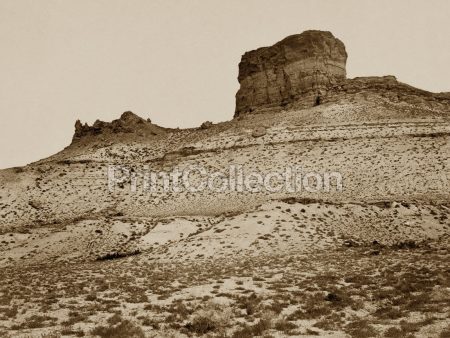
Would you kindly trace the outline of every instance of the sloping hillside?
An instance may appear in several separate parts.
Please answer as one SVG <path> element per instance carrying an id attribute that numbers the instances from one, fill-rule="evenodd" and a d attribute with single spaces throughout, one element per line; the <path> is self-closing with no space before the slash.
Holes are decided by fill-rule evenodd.
<path id="1" fill-rule="evenodd" d="M 339 69 L 316 60 L 323 46 L 336 45 L 332 36 L 312 54 L 293 53 L 291 48 L 309 46 L 311 37 L 324 35 L 314 30 L 305 43 L 298 35 L 269 48 L 245 55 L 240 68 L 241 88 L 234 120 L 216 124 L 207 122 L 195 129 L 172 129 L 160 127 L 128 111 L 112 122 L 96 121 L 92 127 L 77 121 L 72 143 L 59 153 L 25 167 L 0 170 L 0 261 L 2 282 L 0 305 L 0 336 L 68 335 L 119 336 L 156 337 L 206 335 L 219 337 L 284 336 L 371 337 L 447 336 L 449 300 L 450 176 L 450 99 L 445 93 L 434 94 L 400 83 L 392 76 L 345 79 L 345 49 L 338 43 L 340 50 L 333 58 Z M 195 187 L 218 172 L 217 179 L 200 191 L 158 185 L 149 190 L 147 174 L 180 172 L 191 167 L 189 182 Z M 239 181 L 240 173 L 276 178 L 258 189 Z M 276 64 L 279 60 L 288 72 L 281 76 Z M 302 72 L 297 82 L 289 80 L 299 68 Z M 254 64 L 263 58 L 265 66 Z"/>

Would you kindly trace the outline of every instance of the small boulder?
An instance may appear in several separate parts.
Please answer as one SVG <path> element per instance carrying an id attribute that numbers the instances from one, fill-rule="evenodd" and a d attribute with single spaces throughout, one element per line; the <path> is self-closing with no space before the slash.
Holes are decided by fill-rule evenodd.
<path id="1" fill-rule="evenodd" d="M 254 129 L 252 133 L 252 136 L 256 138 L 258 137 L 262 137 L 262 136 L 266 135 L 266 128 L 262 127 L 258 127 Z"/>
<path id="2" fill-rule="evenodd" d="M 341 297 L 335 293 L 328 293 L 325 298 L 326 301 L 333 302 L 337 302 L 341 301 Z"/>
<path id="3" fill-rule="evenodd" d="M 200 127 L 200 129 L 208 129 L 212 127 L 213 125 L 213 123 L 209 121 L 206 121 L 202 123 Z"/>

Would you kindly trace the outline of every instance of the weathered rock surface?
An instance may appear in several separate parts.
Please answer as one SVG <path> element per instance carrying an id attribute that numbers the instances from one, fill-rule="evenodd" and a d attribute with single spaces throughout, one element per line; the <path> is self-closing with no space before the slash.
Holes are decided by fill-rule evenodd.
<path id="1" fill-rule="evenodd" d="M 236 105 L 235 116 L 263 107 L 281 106 L 301 98 L 310 98 L 312 104 L 320 91 L 328 88 L 346 79 L 346 64 L 347 54 L 343 43 L 329 32 L 311 30 L 295 35 L 289 36 L 272 46 L 257 49 L 244 54 L 239 65 L 239 78 L 240 88 L 236 95 Z"/>
<path id="2" fill-rule="evenodd" d="M 122 114 L 120 118 L 112 121 L 113 122 L 107 122 L 96 120 L 91 127 L 87 123 L 83 124 L 78 119 L 75 124 L 75 132 L 73 136 L 73 141 L 75 141 L 86 137 L 99 135 L 102 134 L 138 134 L 144 136 L 158 135 L 165 132 L 163 128 L 151 123 L 150 119 L 145 120 L 130 111 L 127 111 Z"/>
<path id="3" fill-rule="evenodd" d="M 208 129 L 212 127 L 213 125 L 213 123 L 209 121 L 206 121 L 202 123 L 200 127 L 200 129 Z"/>
<path id="4" fill-rule="evenodd" d="M 266 128 L 262 127 L 259 127 L 255 128 L 252 132 L 252 136 L 255 138 L 260 137 L 266 135 Z"/>
<path id="5" fill-rule="evenodd" d="M 434 93 L 419 89 L 404 83 L 398 81 L 395 76 L 389 75 L 380 77 L 376 76 L 358 77 L 352 79 L 348 79 L 330 88 L 322 94 L 322 103 L 331 102 L 335 102 L 341 98 L 346 98 L 357 95 L 365 97 L 378 96 L 395 103 L 402 102 L 418 107 L 436 109 L 444 111 L 450 111 L 450 97 L 444 93 Z M 294 102 L 293 106 L 297 105 Z"/>

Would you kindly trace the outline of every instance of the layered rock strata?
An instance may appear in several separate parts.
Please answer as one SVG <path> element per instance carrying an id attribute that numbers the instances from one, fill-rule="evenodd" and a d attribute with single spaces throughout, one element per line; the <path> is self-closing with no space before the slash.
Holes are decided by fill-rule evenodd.
<path id="1" fill-rule="evenodd" d="M 244 54 L 239 65 L 239 73 L 238 80 L 241 86 L 236 95 L 236 105 L 235 116 L 264 107 L 282 106 L 299 99 L 309 97 L 314 103 L 323 91 L 345 80 L 346 76 L 346 66 L 347 54 L 343 43 L 329 32 L 312 30 L 289 36 L 272 46 L 257 49 Z"/>

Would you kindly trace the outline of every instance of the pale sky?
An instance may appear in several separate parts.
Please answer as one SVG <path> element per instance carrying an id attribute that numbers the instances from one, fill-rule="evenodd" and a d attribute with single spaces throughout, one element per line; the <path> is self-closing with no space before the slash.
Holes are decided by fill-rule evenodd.
<path id="1" fill-rule="evenodd" d="M 130 110 L 164 127 L 194 127 L 206 120 L 217 122 L 231 119 L 234 114 L 239 58 L 246 51 L 272 44 L 289 35 L 311 29 L 328 30 L 345 43 L 348 54 L 347 77 L 393 74 L 401 81 L 433 92 L 450 91 L 450 1 L 444 0 L 340 0 L 226 0 L 21 0 L 0 0 L 0 168 L 23 165 L 51 155 L 70 144 L 76 118 L 91 124 L 97 119 L 108 121 L 118 118 L 123 111 Z"/>

